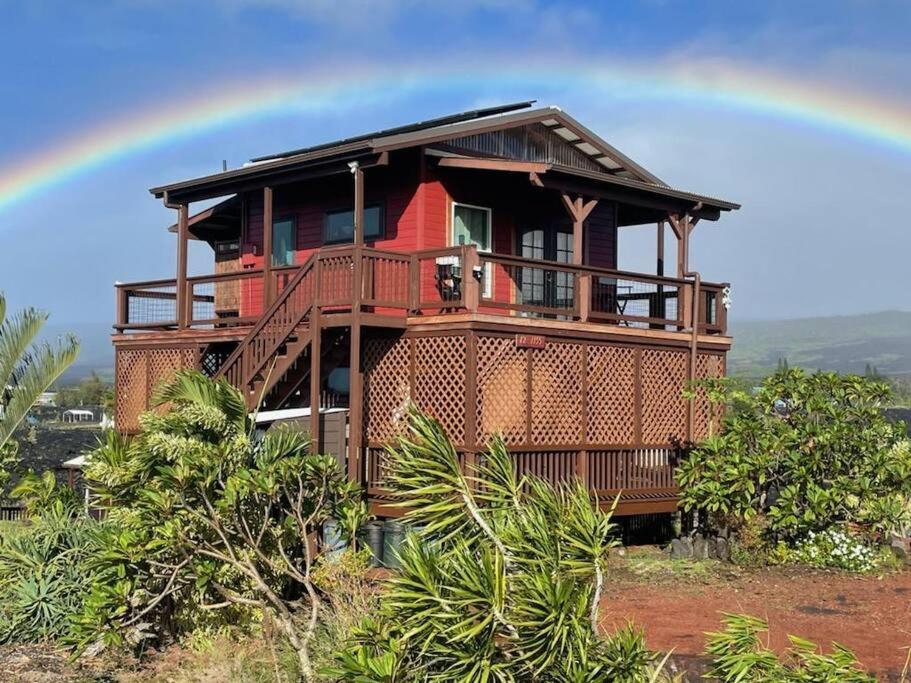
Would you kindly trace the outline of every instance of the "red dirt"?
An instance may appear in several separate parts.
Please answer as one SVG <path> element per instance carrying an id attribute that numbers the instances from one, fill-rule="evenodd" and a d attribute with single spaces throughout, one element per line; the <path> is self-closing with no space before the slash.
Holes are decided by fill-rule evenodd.
<path id="1" fill-rule="evenodd" d="M 722 612 L 744 613 L 767 619 L 770 625 L 770 645 L 779 652 L 787 647 L 787 633 L 815 641 L 827 650 L 833 640 L 852 649 L 867 670 L 885 680 L 897 680 L 911 646 L 911 573 L 905 572 L 873 577 L 804 570 L 770 569 L 755 571 L 732 572 L 725 576 L 704 579 L 663 577 L 659 580 L 624 578 L 623 574 L 609 586 L 604 607 L 604 625 L 611 630 L 630 621 L 643 628 L 649 648 L 665 651 L 673 648 L 675 655 L 693 656 L 701 653 L 705 644 L 704 632 L 720 630 Z"/>

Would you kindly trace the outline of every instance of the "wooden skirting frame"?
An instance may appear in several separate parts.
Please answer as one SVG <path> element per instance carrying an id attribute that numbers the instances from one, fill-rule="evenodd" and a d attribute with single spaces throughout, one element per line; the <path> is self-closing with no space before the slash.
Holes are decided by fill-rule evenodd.
<path id="1" fill-rule="evenodd" d="M 364 339 L 364 433 L 367 450 L 364 477 L 376 513 L 396 514 L 383 491 L 383 445 L 393 442 L 402 431 L 404 411 L 410 400 L 439 420 L 460 452 L 473 459 L 495 433 L 503 436 L 520 473 L 532 473 L 554 482 L 573 476 L 583 479 L 605 504 L 621 494 L 619 514 L 672 511 L 676 507 L 676 488 L 673 475 L 680 446 L 687 438 L 687 403 L 682 394 L 688 380 L 688 350 L 661 335 L 588 335 L 540 325 L 538 320 L 512 327 L 496 322 L 476 319 L 459 326 L 427 324 L 412 326 L 403 334 L 376 334 Z M 726 342 L 715 337 L 698 349 L 696 378 L 724 375 Z M 710 409 L 702 391 L 695 400 L 695 439 L 701 438 L 709 431 Z"/>

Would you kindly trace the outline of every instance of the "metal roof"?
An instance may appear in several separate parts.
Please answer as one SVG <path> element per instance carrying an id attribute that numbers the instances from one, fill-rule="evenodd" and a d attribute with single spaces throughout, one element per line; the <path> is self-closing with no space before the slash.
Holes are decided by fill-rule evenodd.
<path id="1" fill-rule="evenodd" d="M 534 123 L 541 123 L 604 167 L 604 173 L 565 168 L 555 169 L 566 173 L 571 172 L 588 178 L 648 191 L 675 199 L 700 201 L 723 210 L 738 209 L 739 204 L 672 188 L 557 107 L 530 108 L 535 100 L 530 100 L 492 107 L 477 109 L 298 149 L 256 158 L 242 167 L 210 175 L 152 188 L 150 192 L 159 197 L 172 193 L 188 196 L 195 200 L 208 196 L 213 197 L 236 192 L 239 184 L 255 177 L 282 174 L 358 158 L 368 154 L 376 154 L 442 142 L 455 137 L 472 135 Z"/>
<path id="2" fill-rule="evenodd" d="M 397 135 L 422 131 L 428 129 L 511 112 L 531 107 L 537 100 L 530 100 L 485 108 L 476 109 L 414 123 L 373 132 L 285 152 L 253 158 L 252 163 L 285 158 L 324 149 L 336 147 L 369 140 Z"/>

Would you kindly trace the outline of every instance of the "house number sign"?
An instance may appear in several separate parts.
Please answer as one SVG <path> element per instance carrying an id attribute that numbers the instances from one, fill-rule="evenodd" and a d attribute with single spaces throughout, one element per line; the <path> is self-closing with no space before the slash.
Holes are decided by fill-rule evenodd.
<path id="1" fill-rule="evenodd" d="M 517 334 L 515 338 L 517 348 L 532 349 L 544 349 L 546 346 L 546 337 L 538 335 Z"/>

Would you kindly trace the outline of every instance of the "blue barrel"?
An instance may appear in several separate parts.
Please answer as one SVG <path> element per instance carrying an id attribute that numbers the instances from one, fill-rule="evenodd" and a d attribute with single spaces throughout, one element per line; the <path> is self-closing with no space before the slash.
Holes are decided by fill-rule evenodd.
<path id="1" fill-rule="evenodd" d="M 347 541 L 342 537 L 340 528 L 337 521 L 333 519 L 327 519 L 322 525 L 324 550 L 327 559 L 337 560 L 345 551 L 348 545 Z"/>
<path id="2" fill-rule="evenodd" d="M 383 525 L 384 536 L 383 545 L 383 560 L 386 567 L 397 569 L 400 565 L 398 554 L 406 533 L 406 526 L 400 521 L 392 519 L 387 519 Z"/>

